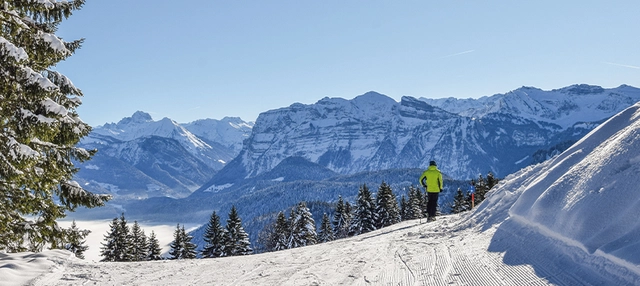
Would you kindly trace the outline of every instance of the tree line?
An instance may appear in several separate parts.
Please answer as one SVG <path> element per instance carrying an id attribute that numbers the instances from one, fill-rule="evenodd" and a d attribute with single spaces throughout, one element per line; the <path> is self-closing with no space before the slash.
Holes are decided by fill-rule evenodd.
<path id="1" fill-rule="evenodd" d="M 427 197 L 416 187 L 409 187 L 408 200 L 403 194 L 399 205 L 397 198 L 389 184 L 383 181 L 374 196 L 365 183 L 360 187 L 354 205 L 339 196 L 333 216 L 324 213 L 319 227 L 316 232 L 316 225 L 305 202 L 301 202 L 292 210 L 287 218 L 283 212 L 278 213 L 276 221 L 266 226 L 259 236 L 259 240 L 264 246 L 266 251 L 276 251 L 331 241 L 365 233 L 391 225 L 406 220 L 421 218 L 426 216 Z"/>
<path id="2" fill-rule="evenodd" d="M 153 230 L 148 238 L 140 227 L 137 221 L 134 221 L 133 226 L 129 227 L 123 213 L 119 218 L 114 218 L 108 227 L 110 228 L 104 238 L 101 249 L 102 262 L 114 262 L 141 261 L 160 260 L 162 252 L 158 241 Z"/>
<path id="3" fill-rule="evenodd" d="M 295 248 L 322 243 L 366 233 L 404 221 L 425 218 L 427 214 L 426 208 L 429 197 L 419 188 L 412 185 L 408 189 L 407 195 L 401 195 L 399 202 L 390 185 L 383 181 L 374 195 L 366 184 L 360 185 L 354 205 L 339 196 L 333 215 L 323 214 L 321 223 L 318 228 L 305 201 L 300 202 L 285 215 L 285 211 L 280 211 L 274 221 L 266 225 L 257 237 L 266 252 Z M 103 261 L 140 261 L 161 259 L 161 251 L 154 233 L 146 237 L 136 221 L 129 230 L 124 214 L 118 219 L 114 217 L 102 248 Z M 211 258 L 244 255 L 248 255 L 254 252 L 248 235 L 244 229 L 236 207 L 232 206 L 224 227 L 221 223 L 221 219 L 215 211 L 211 215 L 203 236 L 205 244 L 198 255 L 203 258 Z M 177 224 L 168 259 L 193 259 L 198 257 L 197 247 L 192 241 L 193 237 L 185 231 L 184 225 Z M 484 200 L 488 191 L 499 182 L 490 171 L 485 179 L 481 174 L 477 179 L 472 180 L 468 183 L 475 188 L 474 202 L 478 204 Z M 471 209 L 471 194 L 458 189 L 454 202 L 450 205 L 452 214 Z"/>
<path id="4" fill-rule="evenodd" d="M 123 213 L 120 218 L 114 218 L 104 239 L 101 250 L 102 262 L 147 261 L 164 259 L 157 238 L 152 230 L 150 237 L 146 237 L 136 220 L 130 229 Z M 253 250 L 247 234 L 242 226 L 242 222 L 234 205 L 230 211 L 226 226 L 223 228 L 220 223 L 220 218 L 214 210 L 212 214 L 204 234 L 205 246 L 200 253 L 201 257 L 207 258 L 253 254 Z M 184 225 L 177 224 L 174 234 L 174 240 L 170 243 L 169 259 L 193 259 L 197 257 L 197 245 L 192 242 L 193 237 L 185 231 Z"/>
<path id="5" fill-rule="evenodd" d="M 494 186 L 498 184 L 499 180 L 494 176 L 492 172 L 488 172 L 486 179 L 480 174 L 478 178 L 474 179 L 469 182 L 469 189 L 464 191 L 460 188 L 458 188 L 455 197 L 454 195 L 454 200 L 451 205 L 451 213 L 459 213 L 470 210 L 472 206 L 477 205 L 485 199 L 487 194 Z"/>

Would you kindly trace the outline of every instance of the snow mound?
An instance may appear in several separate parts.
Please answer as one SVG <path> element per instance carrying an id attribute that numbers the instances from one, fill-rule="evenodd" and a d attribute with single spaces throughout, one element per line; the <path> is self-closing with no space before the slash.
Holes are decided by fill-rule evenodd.
<path id="1" fill-rule="evenodd" d="M 24 252 L 22 253 L 0 253 L 0 285 L 30 285 L 33 279 L 43 273 L 54 273 L 61 269 L 61 265 L 67 261 L 74 259 L 71 252 L 64 250 L 51 250 L 41 253 Z"/>
<path id="2" fill-rule="evenodd" d="M 635 283 L 640 275 L 640 201 L 640 154 L 640 102 L 609 119 L 563 153 L 541 164 L 527 168 L 506 178 L 486 201 L 477 208 L 473 216 L 486 229 L 499 225 L 497 235 L 502 231 L 516 235 L 529 232 L 529 248 L 534 249 L 551 244 L 591 270 L 606 271 L 603 275 L 621 278 L 627 283 Z M 503 249 L 494 236 L 495 250 Z"/>

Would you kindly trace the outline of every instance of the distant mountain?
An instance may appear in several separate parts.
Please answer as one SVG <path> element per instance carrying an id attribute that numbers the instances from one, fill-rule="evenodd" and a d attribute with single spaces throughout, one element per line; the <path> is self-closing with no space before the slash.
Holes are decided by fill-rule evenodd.
<path id="1" fill-rule="evenodd" d="M 594 122 L 603 120 L 639 101 L 637 88 L 625 85 L 611 89 L 605 89 L 599 86 L 581 84 L 553 90 L 547 91 L 532 87 L 523 87 L 510 92 L 477 99 L 467 99 L 447 98 L 435 99 L 419 98 L 421 100 L 450 112 L 463 116 L 480 119 L 496 113 L 510 114 L 542 124 L 558 125 L 563 131 L 579 122 Z"/>
<path id="2" fill-rule="evenodd" d="M 211 145 L 220 145 L 233 151 L 236 156 L 242 149 L 243 140 L 247 139 L 253 127 L 253 122 L 246 122 L 237 117 L 225 117 L 221 120 L 209 119 L 203 119 L 180 125 L 202 140 Z"/>
<path id="3" fill-rule="evenodd" d="M 98 153 L 91 161 L 77 164 L 81 169 L 75 178 L 89 190 L 102 193 L 106 192 L 114 195 L 117 201 L 161 196 L 174 197 L 185 197 L 208 180 L 231 159 L 236 156 L 242 145 L 242 140 L 247 137 L 251 130 L 252 123 L 245 122 L 238 118 L 225 118 L 221 120 L 206 119 L 182 125 L 168 118 L 154 121 L 149 114 L 139 111 L 117 122 L 93 128 L 91 134 L 83 139 L 80 145 L 88 149 L 97 149 Z M 194 130 L 193 134 L 189 129 Z"/>
<path id="4" fill-rule="evenodd" d="M 454 178 L 465 179 L 490 171 L 499 176 L 505 176 L 533 162 L 533 154 L 540 150 L 546 150 L 568 141 L 578 139 L 607 118 L 640 100 L 640 90 L 629 86 L 607 89 L 595 86 L 576 85 L 552 91 L 524 87 L 511 92 L 478 99 L 449 99 L 433 100 L 404 97 L 398 102 L 381 94 L 370 92 L 350 100 L 338 98 L 324 98 L 314 104 L 306 105 L 297 103 L 285 108 L 265 112 L 260 115 L 235 164 L 229 163 L 208 185 L 219 185 L 259 175 L 272 169 L 287 157 L 301 157 L 341 174 L 346 174 L 395 168 L 425 168 L 430 160 L 436 160 L 443 171 Z"/>

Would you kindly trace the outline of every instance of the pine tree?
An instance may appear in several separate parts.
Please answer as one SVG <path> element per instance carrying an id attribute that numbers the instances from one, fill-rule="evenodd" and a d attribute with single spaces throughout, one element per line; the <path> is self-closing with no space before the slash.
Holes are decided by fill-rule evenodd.
<path id="1" fill-rule="evenodd" d="M 180 226 L 180 224 L 177 224 L 176 229 L 174 232 L 174 239 L 170 245 L 170 252 L 169 250 L 170 259 L 175 260 L 184 258 L 182 256 L 183 252 L 184 253 L 183 249 L 184 245 L 183 238 Z"/>
<path id="2" fill-rule="evenodd" d="M 470 208 L 469 201 L 470 199 L 467 194 L 466 196 L 460 188 L 458 188 L 457 192 L 454 198 L 454 200 L 451 211 L 453 214 L 458 213 L 469 210 Z"/>
<path id="3" fill-rule="evenodd" d="M 120 231 L 120 235 L 116 239 L 118 240 L 118 244 L 122 246 L 121 256 L 119 261 L 131 261 L 133 258 L 132 251 L 133 253 L 132 240 L 132 236 L 129 228 L 128 223 L 125 218 L 124 213 L 122 213 L 120 218 L 118 222 Z"/>
<path id="4" fill-rule="evenodd" d="M 404 221 L 412 219 L 412 214 L 410 211 L 410 207 L 404 194 L 401 197 L 400 208 L 400 212 L 401 220 Z"/>
<path id="5" fill-rule="evenodd" d="M 149 250 L 149 246 L 146 235 L 145 235 L 143 230 L 142 230 L 137 222 L 135 220 L 131 230 L 130 238 L 131 237 L 130 243 L 131 247 L 131 261 L 143 261 L 147 260 Z"/>
<path id="6" fill-rule="evenodd" d="M 359 189 L 357 197 L 355 215 L 353 221 L 353 228 L 352 230 L 354 235 L 366 233 L 371 231 L 376 230 L 375 223 L 375 204 L 370 192 L 365 183 Z"/>
<path id="7" fill-rule="evenodd" d="M 209 222 L 205 231 L 203 239 L 206 243 L 201 253 L 203 258 L 208 258 L 221 257 L 223 254 L 224 247 L 225 229 L 221 226 L 219 217 L 214 210 L 211 216 Z"/>
<path id="8" fill-rule="evenodd" d="M 354 211 L 352 206 L 347 200 L 344 205 L 344 211 L 346 220 L 346 227 L 347 235 L 345 236 L 353 236 L 355 232 L 354 229 L 355 229 L 354 224 Z"/>
<path id="9" fill-rule="evenodd" d="M 41 251 L 47 243 L 53 248 L 63 248 L 59 244 L 69 240 L 66 230 L 59 227 L 56 220 L 65 217 L 65 212 L 75 210 L 79 205 L 90 208 L 104 205 L 110 196 L 93 194 L 81 188 L 79 184 L 71 179 L 78 170 L 74 165 L 74 161 L 82 162 L 90 159 L 96 151 L 75 147 L 81 138 L 90 134 L 91 128 L 78 117 L 77 110 L 81 103 L 82 92 L 64 75 L 52 69 L 56 64 L 68 58 L 80 47 L 82 40 L 66 42 L 55 35 L 58 25 L 84 4 L 84 0 L 70 1 L 4 1 L 0 10 L 0 109 L 0 215 L 0 251 L 10 252 L 29 251 Z"/>
<path id="10" fill-rule="evenodd" d="M 114 218 L 110 224 L 110 229 L 104 239 L 105 243 L 102 243 L 101 254 L 104 257 L 101 261 L 105 262 L 116 261 L 114 262 L 131 261 L 130 250 L 130 244 L 129 229 L 123 213 L 120 218 Z"/>
<path id="11" fill-rule="evenodd" d="M 100 261 L 116 261 L 117 257 L 118 247 L 116 244 L 116 237 L 119 235 L 118 220 L 117 218 L 114 218 L 109 226 L 110 229 L 104 237 L 104 241 L 101 248 L 101 255 L 104 258 Z"/>
<path id="12" fill-rule="evenodd" d="M 318 243 L 323 243 L 327 242 L 332 241 L 335 239 L 329 216 L 325 213 L 324 212 L 321 224 L 319 233 L 318 234 Z"/>
<path id="13" fill-rule="evenodd" d="M 475 196 L 475 201 L 476 199 L 475 205 L 477 205 L 485 199 L 485 195 L 487 191 L 487 186 L 486 181 L 482 175 L 483 174 L 480 174 L 477 181 L 476 180 L 475 189 L 476 187 Z"/>
<path id="14" fill-rule="evenodd" d="M 186 259 L 192 259 L 196 258 L 196 249 L 197 245 L 192 242 L 193 237 L 185 231 L 184 224 L 180 230 L 180 234 L 182 238 L 181 240 L 183 244 L 182 249 L 181 258 Z"/>
<path id="15" fill-rule="evenodd" d="M 154 232 L 155 231 L 151 231 L 150 235 L 148 238 L 148 246 L 149 244 L 148 250 L 148 254 L 146 260 L 162 260 L 161 253 L 162 255 L 162 251 L 160 247 L 159 242 Z"/>
<path id="16" fill-rule="evenodd" d="M 247 255 L 252 253 L 252 250 L 248 236 L 249 235 L 245 232 L 240 218 L 235 207 L 236 206 L 232 206 L 229 215 L 225 229 L 226 229 L 226 233 L 225 246 L 223 251 L 225 256 Z"/>
<path id="17" fill-rule="evenodd" d="M 487 189 L 487 191 L 492 189 L 493 187 L 499 183 L 499 180 L 496 178 L 495 178 L 494 174 L 490 171 L 487 175 L 486 183 Z"/>
<path id="18" fill-rule="evenodd" d="M 77 257 L 84 260 L 84 253 L 89 247 L 84 243 L 86 243 L 85 239 L 91 231 L 89 230 L 81 230 L 77 228 L 75 220 L 74 219 L 71 226 L 68 230 L 68 234 L 67 236 L 69 240 L 64 244 L 64 249 L 71 251 Z"/>
<path id="19" fill-rule="evenodd" d="M 284 212 L 279 212 L 278 214 L 274 231 L 274 239 L 273 237 L 274 246 L 273 250 L 277 251 L 290 248 L 289 237 L 291 232 L 291 228 L 289 223 L 285 217 Z"/>
<path id="20" fill-rule="evenodd" d="M 317 240 L 316 225 L 311 213 L 307 207 L 305 202 L 300 202 L 296 208 L 295 214 L 291 222 L 292 231 L 293 242 L 292 247 L 298 247 L 316 244 Z"/>
<path id="21" fill-rule="evenodd" d="M 408 200 L 409 209 L 408 211 L 410 215 L 411 219 L 418 219 L 424 217 L 423 214 L 427 209 L 423 210 L 423 201 L 424 201 L 422 193 L 420 189 L 413 186 L 413 185 L 409 187 L 409 202 Z"/>
<path id="22" fill-rule="evenodd" d="M 350 215 L 349 210 L 347 210 L 346 206 L 341 196 L 339 196 L 335 211 L 333 218 L 333 230 L 335 238 L 343 238 L 348 236 L 349 231 L 350 219 Z"/>
<path id="23" fill-rule="evenodd" d="M 421 212 L 421 217 L 425 218 L 428 217 L 427 207 L 428 205 L 428 196 L 426 193 L 426 189 L 424 193 L 423 194 L 422 190 L 418 190 L 418 194 L 420 194 L 421 200 L 420 208 Z"/>
<path id="24" fill-rule="evenodd" d="M 376 206 L 375 210 L 376 224 L 377 229 L 392 225 L 399 222 L 400 216 L 398 208 L 398 204 L 395 196 L 391 188 L 388 184 L 383 181 L 380 186 L 377 194 L 376 195 Z"/>

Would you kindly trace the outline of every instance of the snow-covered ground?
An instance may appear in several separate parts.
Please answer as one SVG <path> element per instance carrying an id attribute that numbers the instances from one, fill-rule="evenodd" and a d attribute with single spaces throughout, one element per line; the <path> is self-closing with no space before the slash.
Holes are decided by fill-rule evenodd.
<path id="1" fill-rule="evenodd" d="M 132 263 L 100 263 L 83 261 L 72 257 L 67 251 L 48 251 L 41 254 L 11 254 L 2 258 L 2 265 L 10 265 L 11 270 L 1 266 L 2 277 L 9 277 L 19 284 L 28 282 L 32 285 L 82 285 L 86 284 L 111 285 L 333 285 L 443 285 L 447 284 L 460 285 L 517 285 L 532 284 L 547 285 L 551 281 L 546 277 L 537 275 L 534 267 L 523 263 L 510 265 L 503 262 L 504 253 L 488 251 L 494 229 L 483 232 L 473 229 L 459 227 L 459 222 L 466 220 L 458 216 L 447 216 L 434 223 L 420 224 L 418 220 L 405 222 L 360 236 L 329 243 L 284 251 L 241 257 L 210 259 Z"/>
<path id="2" fill-rule="evenodd" d="M 562 154 L 536 166 L 529 167 L 506 178 L 487 199 L 473 211 L 460 215 L 443 216 L 433 223 L 421 223 L 417 220 L 403 222 L 389 227 L 359 236 L 323 244 L 272 253 L 215 259 L 119 263 L 103 263 L 78 260 L 65 251 L 48 251 L 41 253 L 0 254 L 0 284 L 17 285 L 25 284 L 36 285 L 201 285 L 640 285 L 640 175 L 640 104 L 636 104 L 603 124 Z"/>

